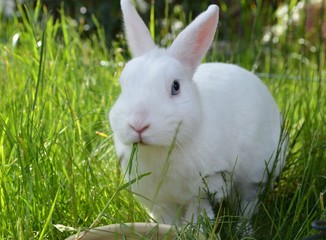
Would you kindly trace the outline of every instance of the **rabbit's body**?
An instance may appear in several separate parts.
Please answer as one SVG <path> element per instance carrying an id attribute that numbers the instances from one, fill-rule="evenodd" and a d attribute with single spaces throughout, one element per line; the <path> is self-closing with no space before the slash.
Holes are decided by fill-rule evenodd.
<path id="1" fill-rule="evenodd" d="M 271 95 L 265 85 L 253 74 L 244 69 L 232 64 L 214 63 L 200 65 L 194 76 L 193 81 L 197 88 L 201 111 L 196 112 L 198 118 L 192 127 L 193 131 L 186 140 L 173 146 L 169 145 L 161 146 L 138 144 L 138 163 L 133 162 L 131 174 L 127 177 L 131 180 L 142 174 L 152 173 L 141 179 L 138 184 L 133 185 L 133 190 L 137 193 L 139 200 L 153 212 L 153 217 L 158 220 L 167 223 L 178 221 L 178 214 L 185 216 L 188 208 L 199 197 L 206 197 L 199 194 L 206 194 L 199 191 L 203 186 L 203 180 L 208 182 L 211 193 L 217 192 L 215 200 L 219 201 L 230 190 L 225 184 L 225 180 L 221 174 L 225 172 L 242 193 L 244 200 L 244 208 L 249 208 L 250 201 L 256 202 L 259 189 L 259 184 L 267 179 L 266 164 L 272 169 L 280 134 L 281 115 Z M 128 163 L 131 152 L 132 146 L 123 144 L 116 139 L 117 154 L 122 157 L 121 162 L 124 171 L 129 172 Z M 203 207 L 212 218 L 211 205 Z M 275 168 L 275 175 L 279 173 L 280 168 L 279 164 Z M 169 154 L 170 146 L 174 150 Z M 155 96 L 150 100 L 156 102 Z M 180 131 L 184 131 L 180 125 Z"/>
<path id="2" fill-rule="evenodd" d="M 214 36 L 217 20 L 218 10 L 217 6 L 212 6 L 183 31 L 168 49 L 160 49 L 155 46 L 146 27 L 128 0 L 122 0 L 128 42 L 134 55 L 133 59 L 127 63 L 120 77 L 121 94 L 110 113 L 110 121 L 113 131 L 116 150 L 122 167 L 130 181 L 143 174 L 150 173 L 131 186 L 140 201 L 150 210 L 157 221 L 167 223 L 178 223 L 182 220 L 195 221 L 199 215 L 205 212 L 211 219 L 215 216 L 211 205 L 236 190 L 242 198 L 240 211 L 249 218 L 254 211 L 261 183 L 266 182 L 267 177 L 266 168 L 277 176 L 283 163 L 282 158 L 276 159 L 281 132 L 281 116 L 274 100 L 267 88 L 255 75 L 235 65 L 219 63 L 210 63 L 199 65 L 200 60 L 209 47 Z M 129 163 L 133 143 L 138 143 L 137 156 Z M 213 196 L 213 200 L 207 196 Z"/>

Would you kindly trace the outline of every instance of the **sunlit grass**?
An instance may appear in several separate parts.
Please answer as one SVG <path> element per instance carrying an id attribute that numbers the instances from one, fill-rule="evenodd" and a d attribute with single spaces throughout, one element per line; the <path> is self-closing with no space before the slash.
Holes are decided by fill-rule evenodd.
<path id="1" fill-rule="evenodd" d="M 77 231 L 106 224 L 149 220 L 147 216 L 123 184 L 114 149 L 107 115 L 119 92 L 117 80 L 127 56 L 126 49 L 120 49 L 125 45 L 119 42 L 107 43 L 98 24 L 98 32 L 87 39 L 80 38 L 80 29 L 67 17 L 62 16 L 61 20 L 54 23 L 49 13 L 40 14 L 43 10 L 39 4 L 35 10 L 21 8 L 22 20 L 0 21 L 0 44 L 0 190 L 0 239 L 62 239 L 74 233 L 69 231 L 60 231 L 55 227 L 61 224 Z M 300 239 L 314 233 L 310 226 L 313 219 L 326 219 L 324 194 L 326 190 L 326 101 L 324 56 L 322 52 L 306 53 L 300 43 L 289 45 L 286 55 L 282 49 L 271 52 L 269 46 L 263 46 L 260 41 L 250 41 L 249 45 L 241 46 L 235 42 L 235 51 L 223 55 L 216 46 L 206 59 L 234 62 L 258 73 L 271 90 L 285 116 L 286 128 L 290 137 L 290 152 L 284 173 L 276 183 L 276 189 L 263 195 L 259 213 L 254 219 L 255 239 Z M 180 238 L 195 238 L 200 230 L 212 239 L 217 238 L 216 231 L 225 239 L 239 239 L 235 226 L 240 216 L 236 216 L 222 203 L 218 210 L 218 218 L 214 224 L 203 218 L 194 228 L 182 231 Z"/>

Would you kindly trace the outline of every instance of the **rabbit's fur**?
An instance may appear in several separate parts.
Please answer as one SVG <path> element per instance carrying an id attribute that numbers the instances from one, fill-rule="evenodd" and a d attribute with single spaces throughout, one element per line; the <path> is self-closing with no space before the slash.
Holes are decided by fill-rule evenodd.
<path id="1" fill-rule="evenodd" d="M 120 77 L 121 94 L 110 112 L 110 121 L 113 132 L 116 151 L 123 169 L 127 174 L 127 180 L 131 180 L 142 174 L 151 173 L 132 185 L 132 190 L 157 221 L 172 224 L 177 224 L 183 221 L 196 221 L 199 214 L 207 214 L 209 218 L 214 218 L 212 202 L 217 202 L 231 192 L 230 186 L 235 186 L 241 197 L 241 211 L 246 217 L 250 218 L 256 207 L 260 185 L 267 181 L 266 168 L 276 176 L 281 170 L 283 163 L 282 158 L 276 159 L 276 155 L 282 156 L 284 148 L 279 148 L 282 118 L 277 106 L 266 86 L 251 72 L 232 64 L 216 63 L 200 64 L 201 59 L 209 48 L 213 40 L 218 20 L 218 7 L 214 5 L 210 6 L 207 11 L 198 16 L 177 38 L 168 49 L 162 49 L 155 46 L 148 30 L 129 0 L 121 0 L 127 39 L 134 58 L 127 63 Z M 128 165 L 133 143 L 138 143 L 137 157 L 132 160 L 132 167 L 129 175 Z M 213 201 L 207 197 L 207 192 L 212 193 Z"/>

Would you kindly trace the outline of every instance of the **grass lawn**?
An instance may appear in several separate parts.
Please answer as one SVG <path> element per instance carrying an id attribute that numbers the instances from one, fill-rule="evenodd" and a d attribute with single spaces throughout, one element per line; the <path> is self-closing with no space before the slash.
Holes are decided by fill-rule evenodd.
<path id="1" fill-rule="evenodd" d="M 48 13 L 43 14 L 39 4 L 34 10 L 20 10 L 22 17 L 0 22 L 0 239 L 64 239 L 78 230 L 107 224 L 148 220 L 147 215 L 128 190 L 121 187 L 123 183 L 112 142 L 112 137 L 108 121 L 108 112 L 119 93 L 118 77 L 128 56 L 124 40 L 107 43 L 102 29 L 98 24 L 98 32 L 85 39 L 81 38 L 81 28 L 62 14 L 61 20 L 54 23 Z M 305 34 L 300 32 L 292 38 L 286 38 L 277 45 L 263 45 L 258 37 L 263 35 L 256 23 L 253 37 L 247 41 L 231 41 L 231 47 L 234 51 L 224 53 L 216 43 L 207 58 L 211 61 L 233 62 L 256 72 L 269 87 L 286 119 L 286 127 L 290 137 L 290 151 L 284 172 L 275 185 L 275 189 L 261 195 L 260 209 L 254 220 L 255 235 L 250 239 L 302 239 L 317 232 L 310 227 L 312 220 L 321 219 L 326 220 L 326 89 L 325 48 L 320 44 L 315 45 L 303 40 Z M 234 227 L 237 219 L 228 208 L 221 206 L 217 220 L 213 225 L 202 219 L 203 229 L 209 239 L 240 239 Z M 196 239 L 198 227 L 184 234 L 190 239 Z"/>

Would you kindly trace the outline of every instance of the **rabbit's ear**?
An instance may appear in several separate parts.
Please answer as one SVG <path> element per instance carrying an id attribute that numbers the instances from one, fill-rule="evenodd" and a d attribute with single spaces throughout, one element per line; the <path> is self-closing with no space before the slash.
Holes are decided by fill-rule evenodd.
<path id="1" fill-rule="evenodd" d="M 217 5 L 211 5 L 206 11 L 202 13 L 188 26 L 179 34 L 172 44 L 168 50 L 169 54 L 187 66 L 194 72 L 201 60 L 209 48 L 213 41 L 217 26 L 218 22 L 219 13 L 219 9 Z"/>
<path id="2" fill-rule="evenodd" d="M 129 47 L 134 58 L 144 54 L 154 48 L 155 44 L 151 37 L 150 32 L 141 18 L 138 14 L 134 6 L 132 5 L 131 0 L 122 0 L 120 2 L 123 15 L 125 31 L 126 36 Z"/>

